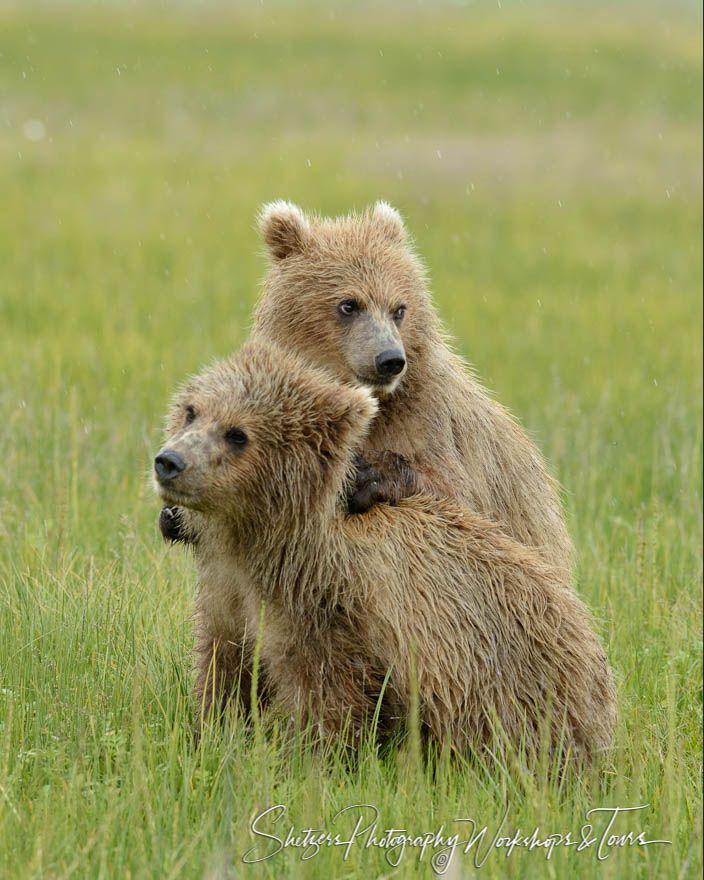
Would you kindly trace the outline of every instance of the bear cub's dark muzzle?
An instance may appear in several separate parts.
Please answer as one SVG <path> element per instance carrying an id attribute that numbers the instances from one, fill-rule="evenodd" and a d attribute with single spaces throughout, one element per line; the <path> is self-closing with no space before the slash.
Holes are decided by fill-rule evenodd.
<path id="1" fill-rule="evenodd" d="M 154 468 L 158 479 L 162 482 L 172 480 L 185 470 L 187 465 L 183 458 L 179 454 L 172 450 L 167 449 L 160 452 L 155 459 L 154 464 Z"/>
<path id="2" fill-rule="evenodd" d="M 397 349 L 385 350 L 377 356 L 375 360 L 375 364 L 377 373 L 381 378 L 389 379 L 401 373 L 405 366 L 406 362 L 403 352 Z"/>

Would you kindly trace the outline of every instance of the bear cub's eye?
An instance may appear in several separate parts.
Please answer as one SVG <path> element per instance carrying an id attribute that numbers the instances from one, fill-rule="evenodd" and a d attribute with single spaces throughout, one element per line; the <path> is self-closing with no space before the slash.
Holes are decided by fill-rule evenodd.
<path id="1" fill-rule="evenodd" d="M 342 316 L 348 317 L 360 311 L 359 304 L 355 300 L 349 299 L 341 302 L 338 306 L 338 311 Z"/>
<path id="2" fill-rule="evenodd" d="M 194 407 L 190 405 L 186 407 L 186 415 L 185 420 L 186 424 L 190 424 L 194 421 L 196 417 L 196 413 Z"/>
<path id="3" fill-rule="evenodd" d="M 243 430 L 236 428 L 231 428 L 224 435 L 227 442 L 235 448 L 242 448 L 248 442 L 248 438 L 246 434 Z"/>
<path id="4" fill-rule="evenodd" d="M 405 305 L 401 305 L 394 311 L 393 316 L 394 321 L 401 321 L 406 313 L 407 308 Z"/>

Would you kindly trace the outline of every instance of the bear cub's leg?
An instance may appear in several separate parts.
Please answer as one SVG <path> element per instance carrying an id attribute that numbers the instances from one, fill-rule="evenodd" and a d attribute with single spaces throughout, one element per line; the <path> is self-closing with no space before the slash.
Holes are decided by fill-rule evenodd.
<path id="1" fill-rule="evenodd" d="M 369 452 L 364 455 L 356 455 L 354 461 L 356 473 L 348 487 L 347 508 L 349 513 L 364 513 L 376 503 L 384 502 L 395 506 L 401 499 L 416 493 L 418 489 L 416 475 L 406 460 L 401 456 L 389 451 Z"/>
<path id="2" fill-rule="evenodd" d="M 249 717 L 251 709 L 252 667 L 251 646 L 244 643 L 238 644 L 224 638 L 218 639 L 211 637 L 203 630 L 198 635 L 196 646 L 197 670 L 195 694 L 197 699 L 199 721 L 205 720 L 212 711 L 216 717 L 221 715 L 234 695 L 238 695 L 239 707 L 245 718 Z M 263 706 L 267 701 L 266 686 L 264 671 L 260 669 L 258 696 Z"/>

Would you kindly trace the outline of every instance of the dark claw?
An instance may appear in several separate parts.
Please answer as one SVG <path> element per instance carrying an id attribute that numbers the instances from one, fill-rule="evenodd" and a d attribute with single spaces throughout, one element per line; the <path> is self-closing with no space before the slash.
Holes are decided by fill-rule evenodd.
<path id="1" fill-rule="evenodd" d="M 172 543 L 181 542 L 188 543 L 188 536 L 183 527 L 178 507 L 163 507 L 159 516 L 159 527 L 164 539 Z"/>
<path id="2" fill-rule="evenodd" d="M 353 514 L 364 513 L 374 505 L 379 502 L 388 500 L 385 496 L 378 481 L 371 481 L 347 497 L 347 508 L 349 513 Z"/>
<path id="3" fill-rule="evenodd" d="M 348 487 L 347 508 L 349 513 L 364 513 L 376 503 L 396 504 L 402 499 L 418 492 L 418 486 L 416 475 L 404 457 L 387 450 L 387 451 L 369 453 L 369 457 L 357 455 L 354 461 L 356 472 Z"/>
<path id="4" fill-rule="evenodd" d="M 391 502 L 395 499 L 389 491 L 390 487 L 389 482 L 379 470 L 371 464 L 363 457 L 358 455 L 355 460 L 357 471 L 349 489 L 347 500 L 347 508 L 349 513 L 353 514 L 364 513 L 375 504 L 384 501 Z"/>

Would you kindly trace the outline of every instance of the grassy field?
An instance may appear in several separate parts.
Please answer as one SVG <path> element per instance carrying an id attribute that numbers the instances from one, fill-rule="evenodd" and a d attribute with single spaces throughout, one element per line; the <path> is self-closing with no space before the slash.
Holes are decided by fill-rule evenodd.
<path id="1" fill-rule="evenodd" d="M 488 826 L 481 877 L 694 878 L 701 874 L 701 459 L 701 33 L 695 4 L 394 4 L 171 4 L 18 3 L 0 7 L 0 878 L 431 877 L 430 854 L 408 848 L 395 869 L 379 847 L 325 848 L 308 861 L 293 847 L 254 866 L 240 860 L 255 845 L 261 857 L 275 847 L 248 827 L 268 805 L 287 805 L 286 818 L 259 827 L 331 828 L 336 811 L 361 802 L 379 808 L 379 827 L 466 834 L 466 817 Z M 186 374 L 243 342 L 265 265 L 253 219 L 260 204 L 275 197 L 334 215 L 385 197 L 401 209 L 430 270 L 438 306 L 462 353 L 533 434 L 561 482 L 578 553 L 577 586 L 595 615 L 618 679 L 621 716 L 615 753 L 591 774 L 559 780 L 511 766 L 441 761 L 424 768 L 411 747 L 381 757 L 367 747 L 355 768 L 290 742 L 265 725 L 249 735 L 236 725 L 209 732 L 197 749 L 190 739 L 190 615 L 196 578 L 187 553 L 164 548 L 155 524 L 159 506 L 146 480 L 171 390 Z M 615 820 L 613 832 L 673 841 L 644 847 L 567 848 L 486 852 L 509 801 L 504 832 L 579 834 L 589 808 L 648 806 Z M 474 850 L 454 853 L 446 877 L 474 877 Z M 599 838 L 607 823 L 603 812 L 590 817 Z M 337 822 L 348 834 L 354 824 L 347 814 Z"/>

